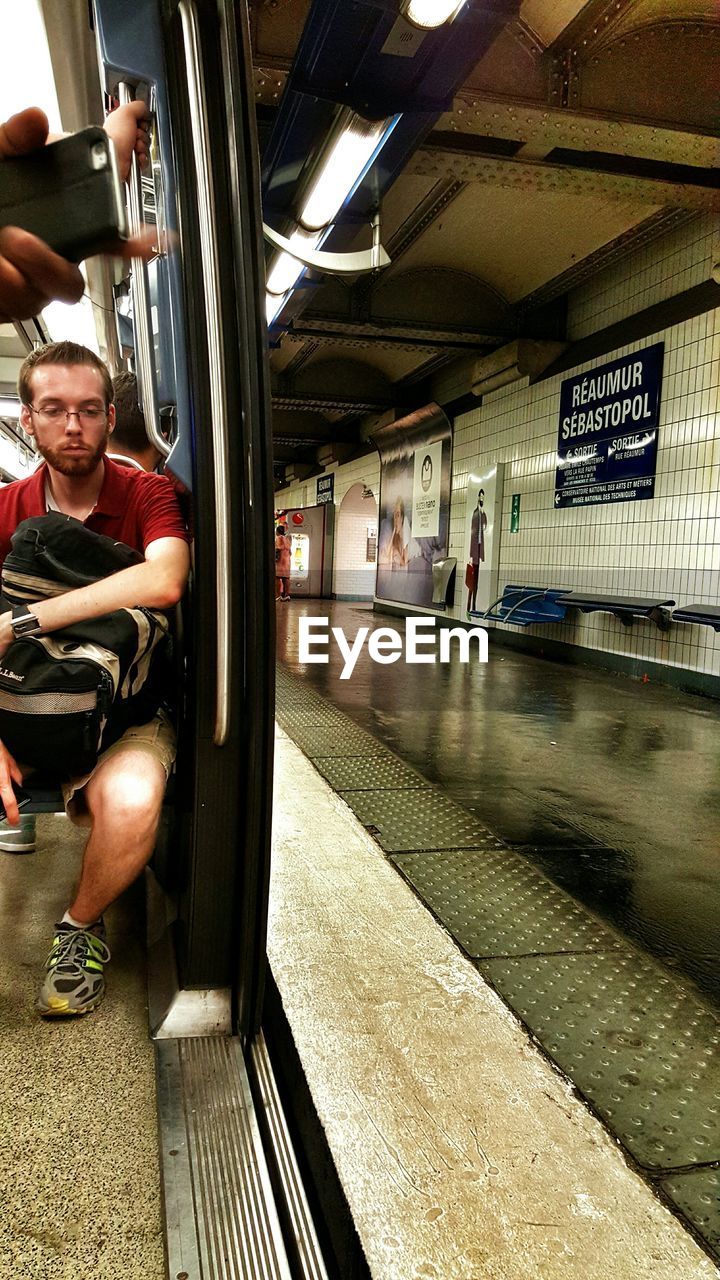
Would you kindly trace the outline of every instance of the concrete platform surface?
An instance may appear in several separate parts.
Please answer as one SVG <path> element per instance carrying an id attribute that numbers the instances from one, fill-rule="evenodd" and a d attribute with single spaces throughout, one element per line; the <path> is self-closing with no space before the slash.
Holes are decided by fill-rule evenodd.
<path id="1" fill-rule="evenodd" d="M 157 1144 L 154 1061 L 147 1030 L 142 883 L 111 910 L 106 919 L 112 959 L 107 969 L 108 993 L 99 1010 L 76 1021 L 43 1022 L 33 1010 L 55 921 L 67 907 L 85 837 L 60 816 L 38 817 L 38 851 L 29 857 L 0 853 L 0 921 L 3 946 L 0 955 L 0 1129 L 0 1187 L 3 1209 L 0 1219 L 0 1276 L 5 1280 L 157 1280 L 165 1276 Z"/>
<path id="2" fill-rule="evenodd" d="M 609 1135 L 530 1040 L 528 1034 L 402 880 L 358 822 L 291 741 L 280 734 L 276 743 L 276 782 L 269 943 L 272 970 L 373 1276 L 380 1280 L 684 1280 L 717 1277 L 720 1272 L 640 1176 L 631 1169 Z"/>

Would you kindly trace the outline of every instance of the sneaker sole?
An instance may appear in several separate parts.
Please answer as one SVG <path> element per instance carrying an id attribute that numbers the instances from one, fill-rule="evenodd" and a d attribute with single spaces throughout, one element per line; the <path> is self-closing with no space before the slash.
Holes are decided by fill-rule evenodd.
<path id="1" fill-rule="evenodd" d="M 19 844 L 7 844 L 0 842 L 0 851 L 7 853 L 18 854 L 23 854 L 34 853 L 36 849 L 35 843 Z"/>
<path id="2" fill-rule="evenodd" d="M 104 993 L 94 1000 L 81 1007 L 71 1007 L 67 999 L 55 997 L 45 1006 L 39 1003 L 35 1006 L 41 1016 L 47 1018 L 62 1018 L 83 1016 L 95 1010 L 102 1001 Z"/>

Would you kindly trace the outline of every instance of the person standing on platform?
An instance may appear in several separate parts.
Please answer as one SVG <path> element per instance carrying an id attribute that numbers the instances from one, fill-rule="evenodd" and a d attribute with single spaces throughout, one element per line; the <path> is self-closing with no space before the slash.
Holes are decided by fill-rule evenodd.
<path id="1" fill-rule="evenodd" d="M 275 534 L 275 568 L 276 600 L 286 602 L 290 600 L 291 547 L 291 539 L 288 535 L 285 525 L 277 524 Z"/>

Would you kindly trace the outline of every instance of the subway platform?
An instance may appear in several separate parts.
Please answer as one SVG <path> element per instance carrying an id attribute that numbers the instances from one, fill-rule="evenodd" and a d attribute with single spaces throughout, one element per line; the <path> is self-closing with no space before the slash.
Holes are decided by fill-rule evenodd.
<path id="1" fill-rule="evenodd" d="M 278 724 L 295 745 L 281 741 L 277 811 L 295 857 L 276 856 L 276 895 L 291 896 L 287 880 L 303 867 L 326 883 L 329 873 L 313 867 L 314 848 L 320 859 L 324 818 L 317 817 L 311 837 L 305 796 L 318 778 L 295 751 L 298 747 L 353 814 L 360 835 L 376 851 L 375 869 L 422 903 L 416 925 L 433 915 L 450 937 L 465 983 L 471 971 L 478 990 L 500 1000 L 513 1028 L 522 1025 L 523 1054 L 537 1055 L 568 1084 L 573 1105 L 595 1126 L 594 1151 L 609 1142 L 628 1176 L 640 1180 L 654 1204 L 703 1250 L 689 1267 L 677 1239 L 654 1258 L 614 1252 L 611 1267 L 603 1254 L 584 1271 L 571 1237 L 580 1201 L 563 1198 L 550 1252 L 527 1255 L 517 1235 L 459 1271 L 421 1270 L 417 1275 L 663 1275 L 663 1266 L 678 1263 L 680 1274 L 716 1274 L 720 1245 L 720 1032 L 717 958 L 720 940 L 720 874 L 716 841 L 718 708 L 712 702 L 603 673 L 564 666 L 492 646 L 488 665 L 375 665 L 364 650 L 350 680 L 339 680 L 342 660 L 332 644 L 328 666 L 298 663 L 298 616 L 326 616 L 351 639 L 360 626 L 403 629 L 403 619 L 374 614 L 368 606 L 315 601 L 282 606 L 278 612 Z M 608 1201 L 576 1188 L 596 1206 L 596 1246 L 609 1222 L 627 1240 L 626 1193 Z M 495 1060 L 476 1025 L 470 1057 L 487 1088 L 494 1064 L 506 1096 L 515 1088 L 501 1056 Z M 278 913 L 271 910 L 270 955 L 287 979 L 283 1000 L 296 999 L 291 954 L 277 943 Z M 333 898 L 357 890 L 353 855 L 345 851 Z M 445 1067 L 452 1076 L 460 1060 L 463 1090 L 474 1072 L 449 1044 Z M 385 999 L 405 1020 L 403 986 L 389 980 Z M 582 1159 L 571 1134 L 564 1134 L 561 1163 Z M 372 1275 L 415 1275 L 385 1260 Z M 374 927 L 362 947 L 385 946 L 382 927 Z M 317 902 L 323 925 L 327 911 L 318 885 L 305 903 Z M 409 1051 L 389 1045 L 389 1062 Z M 396 909 L 412 934 L 405 902 Z M 564 1238 L 566 1271 L 559 1261 Z M 295 1012 L 303 1025 L 309 1010 Z"/>

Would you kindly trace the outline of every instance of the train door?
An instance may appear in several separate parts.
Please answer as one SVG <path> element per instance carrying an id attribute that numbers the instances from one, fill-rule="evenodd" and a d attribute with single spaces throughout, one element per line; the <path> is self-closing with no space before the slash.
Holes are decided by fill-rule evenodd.
<path id="1" fill-rule="evenodd" d="M 253 100 L 249 93 L 249 50 L 244 10 L 225 0 L 210 5 L 188 0 L 95 1 L 95 25 L 105 88 L 112 97 L 145 97 L 154 123 L 152 201 L 158 221 L 180 243 L 153 266 L 151 291 L 146 271 L 135 263 L 132 275 L 133 330 L 138 378 L 146 418 L 170 427 L 169 469 L 193 492 L 194 572 L 185 620 L 175 839 L 171 859 L 175 869 L 177 917 L 173 932 L 184 1015 L 173 1015 L 172 998 L 154 1012 L 157 1034 L 179 1025 L 192 1034 L 221 1025 L 247 1039 L 258 1028 L 262 995 L 269 847 L 272 745 L 273 663 L 271 582 L 271 461 L 264 325 L 260 304 L 263 274 Z M 142 191 L 136 192 L 137 215 L 142 217 Z"/>

